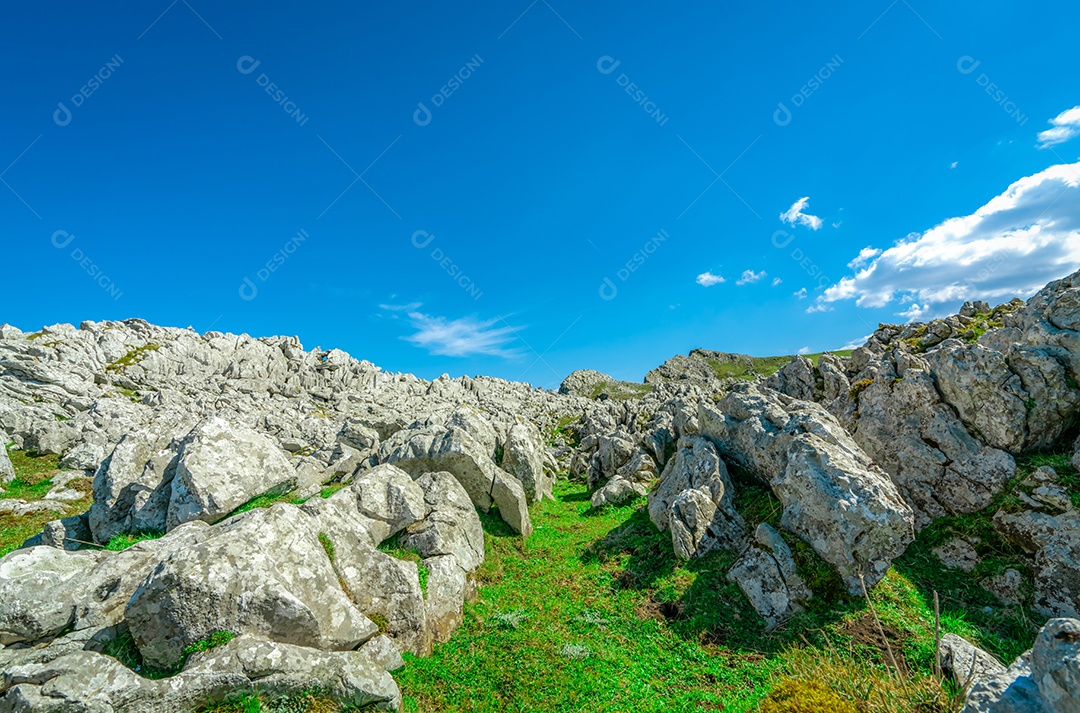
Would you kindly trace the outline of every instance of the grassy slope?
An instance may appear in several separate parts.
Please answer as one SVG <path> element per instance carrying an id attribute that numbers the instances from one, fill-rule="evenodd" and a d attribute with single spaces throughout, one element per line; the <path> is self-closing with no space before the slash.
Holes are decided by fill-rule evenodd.
<path id="1" fill-rule="evenodd" d="M 759 375 L 767 377 L 771 375 L 795 358 L 792 354 L 784 356 L 760 357 L 750 357 L 750 365 L 736 362 L 727 363 L 713 360 L 709 360 L 709 365 L 719 378 L 729 378 L 752 379 Z M 804 355 L 816 366 L 821 357 L 825 352 Z M 836 356 L 843 358 L 850 356 L 852 352 L 850 349 L 828 352 Z"/>
<path id="2" fill-rule="evenodd" d="M 0 499 L 21 499 L 27 501 L 42 500 L 52 487 L 51 478 L 59 472 L 59 455 L 35 456 L 19 450 L 9 450 L 8 454 L 16 474 L 16 479 L 6 485 L 0 495 Z M 0 558 L 14 550 L 28 538 L 38 533 L 46 523 L 52 520 L 80 513 L 88 509 L 92 501 L 92 493 L 87 482 L 74 481 L 71 486 L 85 493 L 81 500 L 65 503 L 65 511 L 35 513 L 21 517 L 16 517 L 10 513 L 0 513 Z"/>
<path id="3" fill-rule="evenodd" d="M 779 629 L 768 633 L 737 587 L 723 577 L 734 558 L 730 553 L 715 553 L 685 564 L 674 559 L 669 534 L 656 532 L 640 505 L 591 511 L 585 487 L 560 480 L 555 499 L 534 508 L 535 534 L 527 540 L 512 536 L 500 522 L 485 517 L 487 560 L 479 571 L 479 599 L 467 607 L 463 626 L 429 658 L 406 657 L 409 665 L 395 676 L 403 690 L 406 711 L 754 711 L 780 677 L 787 675 L 808 681 L 824 677 L 848 699 L 864 702 L 866 711 L 916 711 L 913 699 L 923 701 L 922 712 L 956 710 L 955 699 L 929 678 L 933 665 L 933 613 L 925 593 L 899 571 L 893 571 L 871 596 L 907 682 L 907 693 L 887 672 L 888 655 L 863 599 L 846 597 L 835 575 L 805 546 L 795 548 L 800 568 L 819 595 L 807 610 Z M 768 489 L 746 485 L 741 504 L 753 525 L 778 513 Z M 958 616 L 946 619 L 943 629 L 981 640 L 980 631 Z"/>

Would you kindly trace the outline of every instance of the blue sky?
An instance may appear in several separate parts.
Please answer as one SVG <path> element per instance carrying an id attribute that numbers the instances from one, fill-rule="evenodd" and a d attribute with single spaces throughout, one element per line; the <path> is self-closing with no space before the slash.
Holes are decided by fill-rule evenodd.
<path id="1" fill-rule="evenodd" d="M 71 2 L 22 3 L 1 9 L 0 46 L 7 70 L 0 116 L 0 202 L 6 295 L 0 319 L 27 330 L 58 322 L 140 317 L 155 323 L 263 335 L 298 334 L 306 347 L 337 347 L 387 368 L 424 375 L 490 374 L 553 388 L 573 368 L 595 368 L 632 381 L 673 354 L 700 347 L 762 355 L 838 348 L 870 333 L 880 321 L 901 322 L 953 311 L 966 298 L 1006 299 L 1080 267 L 1080 56 L 1074 51 L 1080 6 L 1066 4 L 865 2 L 732 4 L 500 3 L 287 4 L 156 0 L 99 5 Z"/>

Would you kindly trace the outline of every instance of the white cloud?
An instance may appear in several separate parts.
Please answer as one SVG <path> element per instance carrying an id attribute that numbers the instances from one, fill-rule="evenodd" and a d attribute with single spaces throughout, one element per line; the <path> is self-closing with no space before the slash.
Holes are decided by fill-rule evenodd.
<path id="1" fill-rule="evenodd" d="M 444 317 L 437 317 L 411 311 L 408 316 L 417 333 L 403 338 L 418 346 L 425 348 L 433 355 L 460 356 L 487 355 L 505 357 L 519 356 L 517 352 L 507 348 L 522 327 L 514 328 L 500 319 L 482 320 L 471 317 L 466 317 L 450 320 Z M 504 326 L 495 326 L 501 322 Z"/>
<path id="2" fill-rule="evenodd" d="M 380 304 L 379 308 L 383 310 L 394 312 L 409 311 L 414 311 L 423 305 L 419 302 L 412 302 L 404 305 L 388 304 Z"/>
<path id="3" fill-rule="evenodd" d="M 908 309 L 898 313 L 898 316 L 908 319 L 908 321 L 916 321 L 926 314 L 930 309 L 930 305 L 920 305 L 914 302 Z"/>
<path id="4" fill-rule="evenodd" d="M 793 293 L 796 298 L 800 300 L 808 298 L 808 293 L 807 288 L 804 287 Z"/>
<path id="5" fill-rule="evenodd" d="M 958 163 L 959 162 L 954 161 L 952 163 L 951 161 L 950 167 L 951 169 L 955 169 L 957 167 Z"/>
<path id="6" fill-rule="evenodd" d="M 838 351 L 853 350 L 862 346 L 869 340 L 872 334 L 869 334 L 853 340 L 841 347 Z"/>
<path id="7" fill-rule="evenodd" d="M 816 304 L 808 307 L 805 311 L 806 313 L 811 314 L 815 313 L 822 312 L 832 311 L 833 308 L 826 304 Z"/>
<path id="8" fill-rule="evenodd" d="M 809 197 L 803 197 L 798 200 L 785 212 L 780 215 L 781 220 L 793 226 L 798 223 L 813 230 L 817 230 L 821 228 L 823 222 L 821 218 L 810 214 L 804 213 L 803 209 L 807 207 L 809 201 Z"/>
<path id="9" fill-rule="evenodd" d="M 768 275 L 765 271 L 756 272 L 750 269 L 743 272 L 735 284 L 740 285 L 755 283 Z"/>
<path id="10" fill-rule="evenodd" d="M 1043 149 L 1065 142 L 1080 134 L 1080 106 L 1076 106 L 1061 113 L 1057 116 L 1049 120 L 1052 128 L 1039 133 L 1037 137 L 1039 141 L 1038 148 Z"/>
<path id="11" fill-rule="evenodd" d="M 725 280 L 722 276 L 716 275 L 710 272 L 704 272 L 706 273 L 699 274 L 696 279 L 696 283 L 704 287 L 708 287 L 725 282 Z"/>
<path id="12" fill-rule="evenodd" d="M 798 355 L 805 355 L 810 353 L 810 347 L 806 346 L 800 348 L 797 352 Z"/>
<path id="13" fill-rule="evenodd" d="M 865 264 L 871 259 L 881 254 L 882 250 L 871 247 L 864 247 L 859 253 L 857 257 L 847 264 L 847 267 L 854 270 Z"/>
<path id="14" fill-rule="evenodd" d="M 771 283 L 773 287 L 777 286 L 782 283 L 782 279 L 778 277 L 777 277 L 772 280 L 772 283 Z"/>
<path id="15" fill-rule="evenodd" d="M 936 304 L 976 299 L 997 300 L 1030 295 L 1047 283 L 1080 268 L 1080 163 L 1054 165 L 1036 174 L 1018 180 L 971 215 L 952 218 L 920 234 L 913 233 L 878 255 L 860 271 L 827 288 L 818 299 L 819 305 L 853 298 L 860 307 L 882 307 L 894 300 L 914 301 L 925 309 Z"/>

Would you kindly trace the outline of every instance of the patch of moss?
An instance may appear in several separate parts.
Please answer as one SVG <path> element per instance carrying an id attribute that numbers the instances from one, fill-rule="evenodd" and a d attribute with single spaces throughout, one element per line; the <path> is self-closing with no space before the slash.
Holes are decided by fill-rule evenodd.
<path id="1" fill-rule="evenodd" d="M 130 349 L 124 356 L 109 364 L 105 368 L 106 372 L 113 373 L 121 371 L 125 368 L 138 363 L 144 359 L 149 353 L 160 349 L 160 345 L 153 343 L 148 344 Z"/>
<path id="2" fill-rule="evenodd" d="M 860 394 L 867 388 L 873 384 L 873 379 L 865 378 L 856 381 L 851 386 L 849 390 L 849 397 L 853 400 L 857 400 Z"/>

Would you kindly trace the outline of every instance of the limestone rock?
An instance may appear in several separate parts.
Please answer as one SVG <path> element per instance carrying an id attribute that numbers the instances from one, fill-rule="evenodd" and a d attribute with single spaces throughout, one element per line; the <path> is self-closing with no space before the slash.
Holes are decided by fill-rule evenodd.
<path id="1" fill-rule="evenodd" d="M 962 713 L 1071 713 L 1080 709 L 1080 620 L 1065 618 L 1051 619 L 1039 633 L 1031 650 L 1022 655 L 1006 670 L 993 672 L 989 676 L 972 687 Z"/>
<path id="2" fill-rule="evenodd" d="M 215 522 L 255 497 L 268 493 L 285 493 L 297 486 L 296 472 L 274 441 L 266 435 L 231 423 L 217 416 L 199 423 L 183 442 L 177 460 L 167 512 L 166 529 L 171 529 L 185 522 L 196 520 Z"/>
<path id="3" fill-rule="evenodd" d="M 798 574 L 790 549 L 778 532 L 763 522 L 755 531 L 755 542 L 738 558 L 726 577 L 740 586 L 752 605 L 765 621 L 767 628 L 771 629 L 802 610 L 801 603 L 813 595 Z"/>
<path id="4" fill-rule="evenodd" d="M 313 518 L 292 505 L 279 504 L 271 508 L 250 511 L 208 530 L 202 542 L 164 556 L 127 603 L 125 617 L 145 661 L 164 668 L 177 664 L 186 646 L 220 630 L 263 636 L 275 641 L 330 650 L 350 650 L 370 638 L 378 630 L 345 595 L 313 527 Z"/>
<path id="5" fill-rule="evenodd" d="M 545 497 L 552 497 L 553 480 L 545 473 L 544 460 L 544 442 L 538 429 L 532 424 L 516 423 L 510 429 L 507 435 L 503 460 L 501 466 L 507 473 L 518 479 L 522 486 L 530 503 L 538 502 Z"/>

